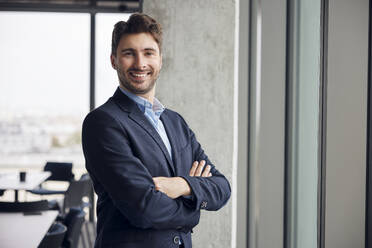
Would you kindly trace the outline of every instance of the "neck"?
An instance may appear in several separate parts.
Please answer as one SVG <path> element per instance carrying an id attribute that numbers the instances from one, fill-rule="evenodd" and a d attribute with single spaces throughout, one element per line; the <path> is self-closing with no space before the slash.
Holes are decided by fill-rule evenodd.
<path id="1" fill-rule="evenodd" d="M 151 90 L 148 92 L 144 94 L 139 94 L 132 92 L 125 87 L 121 85 L 119 85 L 119 87 L 126 91 L 136 95 L 140 97 L 144 98 L 150 102 L 152 104 L 153 104 L 155 96 L 155 87 Z"/>
<path id="2" fill-rule="evenodd" d="M 149 94 L 150 93 L 146 94 L 142 94 L 144 95 L 138 94 L 135 95 L 142 97 L 146 99 L 152 104 L 153 104 L 154 100 L 154 96 L 155 98 L 154 94 Z"/>

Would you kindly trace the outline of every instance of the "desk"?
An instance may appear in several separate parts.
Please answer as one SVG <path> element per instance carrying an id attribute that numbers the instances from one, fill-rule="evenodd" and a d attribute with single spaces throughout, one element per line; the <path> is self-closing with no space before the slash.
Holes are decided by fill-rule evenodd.
<path id="1" fill-rule="evenodd" d="M 23 215 L 23 213 L 0 213 L 0 246 L 3 248 L 24 248 L 37 247 L 40 243 L 50 227 L 58 215 L 58 211 L 42 211 L 40 215 Z"/>
<path id="2" fill-rule="evenodd" d="M 21 182 L 19 179 L 19 172 L 7 173 L 0 173 L 0 189 L 3 190 L 15 190 L 15 201 L 18 201 L 18 190 L 31 190 L 35 188 L 47 179 L 51 174 L 51 172 L 45 171 L 41 171 L 39 172 L 27 172 L 26 178 L 25 182 Z"/>

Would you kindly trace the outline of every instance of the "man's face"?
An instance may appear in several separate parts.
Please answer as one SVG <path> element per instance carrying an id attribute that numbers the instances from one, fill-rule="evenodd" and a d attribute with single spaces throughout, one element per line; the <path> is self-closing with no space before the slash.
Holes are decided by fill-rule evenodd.
<path id="1" fill-rule="evenodd" d="M 139 33 L 137 34 L 129 34 L 122 37 L 119 43 L 115 56 L 111 55 L 111 62 L 113 67 L 117 72 L 121 86 L 125 89 L 132 93 L 149 99 L 149 96 L 153 96 L 155 89 L 154 87 L 160 71 L 162 63 L 162 59 L 158 45 L 150 33 Z"/>

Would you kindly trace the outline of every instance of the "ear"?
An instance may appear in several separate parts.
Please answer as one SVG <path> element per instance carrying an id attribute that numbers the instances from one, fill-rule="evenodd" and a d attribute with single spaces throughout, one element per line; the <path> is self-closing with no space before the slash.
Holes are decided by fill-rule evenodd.
<path id="1" fill-rule="evenodd" d="M 111 63 L 111 64 L 114 70 L 115 69 L 116 71 L 117 67 L 116 58 L 112 53 L 110 57 Z"/>

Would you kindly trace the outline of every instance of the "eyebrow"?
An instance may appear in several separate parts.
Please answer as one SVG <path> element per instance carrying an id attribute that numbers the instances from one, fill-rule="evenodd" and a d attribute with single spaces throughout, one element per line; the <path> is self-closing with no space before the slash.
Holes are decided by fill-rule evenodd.
<path id="1" fill-rule="evenodd" d="M 135 52 L 136 50 L 132 48 L 124 48 L 126 49 L 122 49 L 121 52 L 122 53 L 128 51 Z M 151 51 L 158 52 L 157 49 L 153 48 L 146 48 L 142 50 L 145 51 Z"/>
<path id="2" fill-rule="evenodd" d="M 143 50 L 148 51 L 153 51 L 157 52 L 157 50 L 153 48 L 146 48 Z"/>
<path id="3" fill-rule="evenodd" d="M 130 48 L 125 48 L 127 49 L 122 49 L 121 52 L 124 53 L 122 52 L 132 51 L 130 52 L 136 51 L 134 49 Z"/>

